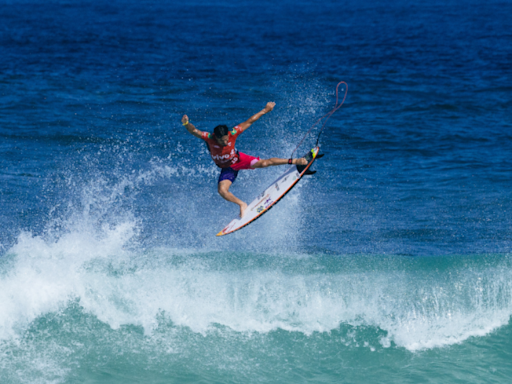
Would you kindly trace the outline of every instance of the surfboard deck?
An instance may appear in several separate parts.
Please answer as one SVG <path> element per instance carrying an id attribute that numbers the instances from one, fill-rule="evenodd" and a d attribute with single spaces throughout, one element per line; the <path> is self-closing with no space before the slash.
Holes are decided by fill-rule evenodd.
<path id="1" fill-rule="evenodd" d="M 276 180 L 250 203 L 243 218 L 237 218 L 233 220 L 223 229 L 215 236 L 223 236 L 234 232 L 244 227 L 253 222 L 267 212 L 293 188 L 308 171 L 308 170 L 318 156 L 319 147 L 315 147 L 305 155 L 310 158 L 307 165 L 303 166 L 292 165 Z"/>

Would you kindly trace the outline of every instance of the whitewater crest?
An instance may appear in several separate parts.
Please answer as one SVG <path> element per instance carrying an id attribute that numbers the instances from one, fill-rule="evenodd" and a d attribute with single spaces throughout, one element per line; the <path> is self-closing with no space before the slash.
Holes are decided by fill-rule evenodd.
<path id="1" fill-rule="evenodd" d="M 165 248 L 142 251 L 126 247 L 138 232 L 134 222 L 128 222 L 112 227 L 105 227 L 100 237 L 84 231 L 67 233 L 53 243 L 27 233 L 20 234 L 17 244 L 8 252 L 9 263 L 4 263 L 0 281 L 0 299 L 3 311 L 0 315 L 0 338 L 4 340 L 19 337 L 35 319 L 50 313 L 59 313 L 74 303 L 114 330 L 126 325 L 140 326 L 149 337 L 159 327 L 159 318 L 167 318 L 176 329 L 186 329 L 205 335 L 220 326 L 238 333 L 267 333 L 278 330 L 302 333 L 307 336 L 317 333 L 336 331 L 345 326 L 355 327 L 355 333 L 372 327 L 380 330 L 379 343 L 385 348 L 395 345 L 412 351 L 435 348 L 462 342 L 472 336 L 483 336 L 508 322 L 512 313 L 512 289 L 510 264 L 502 260 L 489 263 L 485 256 L 473 257 L 471 269 L 465 262 L 454 262 L 440 272 L 436 271 L 437 259 L 416 264 L 414 260 L 405 262 L 400 258 L 387 258 L 385 262 L 375 257 L 362 257 L 358 260 L 345 258 L 334 271 L 326 256 L 244 254 Z"/>

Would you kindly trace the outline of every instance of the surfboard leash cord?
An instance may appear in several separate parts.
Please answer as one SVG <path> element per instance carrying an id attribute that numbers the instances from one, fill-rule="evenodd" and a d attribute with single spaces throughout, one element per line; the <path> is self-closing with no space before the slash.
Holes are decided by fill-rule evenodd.
<path id="1" fill-rule="evenodd" d="M 293 158 L 293 155 L 304 141 L 311 131 L 317 126 L 322 123 L 320 130 L 317 137 L 316 146 L 318 146 L 320 137 L 325 127 L 327 122 L 332 115 L 342 106 L 345 101 L 347 95 L 348 89 L 348 83 L 342 81 L 337 84 L 336 89 L 336 100 L 335 105 L 332 110 L 318 119 L 310 128 L 303 137 L 290 156 L 290 158 Z M 342 101 L 338 104 L 339 96 L 339 87 L 343 84 L 344 86 L 344 95 Z"/>

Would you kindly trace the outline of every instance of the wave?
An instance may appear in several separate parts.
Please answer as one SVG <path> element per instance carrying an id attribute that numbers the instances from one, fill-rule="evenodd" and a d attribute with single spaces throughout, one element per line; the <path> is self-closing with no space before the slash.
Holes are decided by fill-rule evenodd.
<path id="1" fill-rule="evenodd" d="M 175 327 L 189 329 L 192 333 L 207 334 L 220 325 L 236 333 L 255 333 L 265 334 L 278 330 L 301 333 L 307 336 L 352 327 L 362 330 L 375 329 L 382 331 L 378 341 L 384 349 L 393 345 L 413 351 L 440 347 L 460 343 L 472 336 L 483 336 L 508 323 L 512 312 L 512 266 L 508 255 L 489 255 L 412 258 L 396 256 L 339 256 L 316 254 L 233 252 L 190 249 L 156 248 L 143 251 L 130 249 L 129 242 L 137 232 L 135 222 L 127 222 L 113 227 L 104 227 L 101 237 L 84 232 L 70 232 L 53 243 L 27 233 L 20 234 L 16 245 L 3 258 L 0 281 L 0 300 L 3 304 L 0 316 L 0 339 L 7 340 L 19 337 L 37 319 L 48 314 L 61 312 L 73 305 L 115 330 L 127 325 L 140 327 L 150 336 L 159 326 L 159 318 L 164 317 Z"/>

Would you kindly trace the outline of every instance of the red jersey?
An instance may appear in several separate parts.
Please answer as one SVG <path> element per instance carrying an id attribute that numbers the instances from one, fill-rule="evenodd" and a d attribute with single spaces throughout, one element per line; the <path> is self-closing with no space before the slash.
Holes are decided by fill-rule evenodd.
<path id="1" fill-rule="evenodd" d="M 228 143 L 225 147 L 220 146 L 217 142 L 214 135 L 207 132 L 203 132 L 201 137 L 207 144 L 212 158 L 216 165 L 222 168 L 227 168 L 239 162 L 240 160 L 238 152 L 235 148 L 235 143 L 237 138 L 240 133 L 242 133 L 242 129 L 237 124 L 232 130 L 227 133 L 229 138 Z"/>

